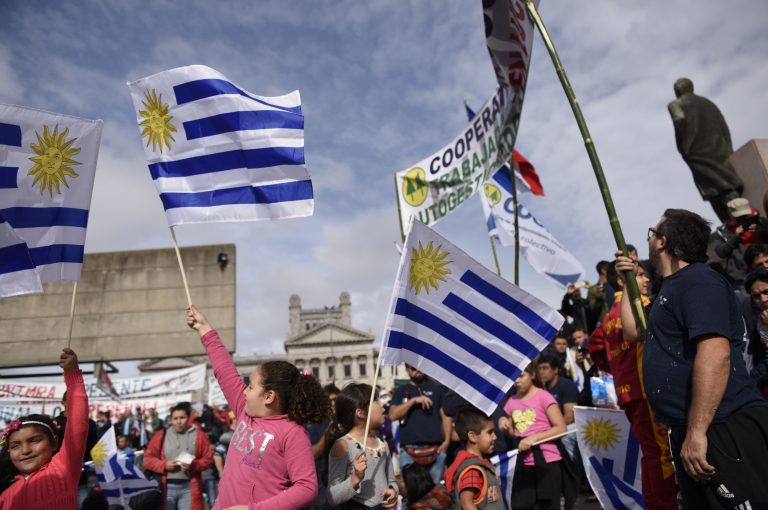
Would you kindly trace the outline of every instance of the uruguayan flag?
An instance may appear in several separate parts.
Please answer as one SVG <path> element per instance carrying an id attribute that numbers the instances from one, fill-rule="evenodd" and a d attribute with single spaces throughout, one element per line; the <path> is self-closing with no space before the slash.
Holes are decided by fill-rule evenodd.
<path id="1" fill-rule="evenodd" d="M 623 411 L 608 409 L 576 406 L 574 410 L 575 424 L 578 430 L 578 444 L 589 482 L 602 507 L 607 510 L 615 509 L 628 510 L 645 508 L 642 493 L 641 468 L 641 453 L 639 444 L 631 433 L 630 425 Z"/>
<path id="2" fill-rule="evenodd" d="M 512 488 L 517 460 L 518 454 L 518 450 L 516 449 L 505 453 L 491 457 L 490 461 L 495 468 L 500 481 L 500 486 L 505 510 L 512 510 L 511 504 Z"/>
<path id="3" fill-rule="evenodd" d="M 4 297 L 34 293 L 39 293 L 43 291 L 39 275 L 37 273 L 28 248 L 26 244 L 13 230 L 0 214 L 0 297 Z"/>
<path id="4" fill-rule="evenodd" d="M 211 222 L 279 219 L 313 215 L 314 204 L 312 184 L 304 161 L 304 122 L 298 90 L 280 97 L 263 97 L 245 91 L 211 68 L 199 64 L 165 71 L 128 84 L 137 113 L 137 119 L 151 174 L 166 212 L 169 225 Z"/>
<path id="5" fill-rule="evenodd" d="M 564 248 L 530 212 L 523 204 L 518 194 L 518 223 L 520 230 L 520 251 L 531 266 L 539 273 L 545 276 L 558 285 L 564 288 L 570 283 L 576 282 L 584 272 L 583 266 L 568 250 Z M 505 165 L 493 175 L 484 185 L 484 193 L 480 194 L 485 217 L 490 236 L 495 236 L 503 246 L 511 246 L 515 243 L 514 214 L 514 206 L 509 168 Z"/>
<path id="6" fill-rule="evenodd" d="M 128 454 L 120 453 L 117 449 L 114 428 L 110 427 L 91 450 L 91 454 L 103 495 L 108 498 L 110 504 L 124 504 L 131 496 L 158 488 L 156 481 L 147 479 L 143 473 L 134 466 L 134 456 L 132 452 Z"/>
<path id="7" fill-rule="evenodd" d="M 404 362 L 416 367 L 456 392 L 489 415 L 495 410 L 521 371 L 549 342 L 563 322 L 562 316 L 555 310 L 482 266 L 458 248 L 417 220 L 413 220 L 403 251 L 384 335 L 383 364 L 398 364 Z"/>
<path id="8" fill-rule="evenodd" d="M 84 119 L 17 106 L 0 104 L 0 214 L 26 244 L 41 281 L 79 280 L 82 266 L 87 225 L 101 134 L 102 122 Z"/>

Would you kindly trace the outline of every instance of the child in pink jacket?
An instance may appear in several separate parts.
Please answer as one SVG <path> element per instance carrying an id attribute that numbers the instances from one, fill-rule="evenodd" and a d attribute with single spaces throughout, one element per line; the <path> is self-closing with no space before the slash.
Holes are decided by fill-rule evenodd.
<path id="1" fill-rule="evenodd" d="M 317 480 L 310 440 L 304 427 L 305 423 L 318 423 L 327 418 L 330 412 L 329 402 L 319 383 L 313 376 L 300 373 L 294 365 L 283 361 L 273 361 L 262 364 L 250 374 L 250 384 L 246 386 L 224 345 L 205 317 L 195 306 L 187 307 L 187 324 L 199 333 L 214 370 L 215 375 L 230 407 L 236 415 L 237 424 L 228 449 L 223 474 L 219 484 L 219 495 L 212 510 L 236 509 L 241 510 L 296 510 L 309 506 L 317 495 Z"/>

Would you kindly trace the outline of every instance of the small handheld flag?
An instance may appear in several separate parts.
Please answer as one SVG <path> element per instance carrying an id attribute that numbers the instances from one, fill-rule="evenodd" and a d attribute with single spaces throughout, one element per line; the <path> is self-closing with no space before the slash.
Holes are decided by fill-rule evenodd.
<path id="1" fill-rule="evenodd" d="M 281 219 L 313 215 L 314 204 L 312 184 L 304 161 L 304 120 L 298 91 L 279 97 L 264 97 L 247 92 L 213 69 L 202 65 L 194 65 L 169 70 L 128 83 L 135 108 L 151 176 L 159 193 L 170 226 L 193 223 Z"/>
<path id="2" fill-rule="evenodd" d="M 544 303 L 488 270 L 421 222 L 414 220 L 404 246 L 384 334 L 382 364 L 394 365 L 405 362 L 417 368 L 452 389 L 488 415 L 495 410 L 521 371 L 549 342 L 563 322 L 562 316 Z"/>

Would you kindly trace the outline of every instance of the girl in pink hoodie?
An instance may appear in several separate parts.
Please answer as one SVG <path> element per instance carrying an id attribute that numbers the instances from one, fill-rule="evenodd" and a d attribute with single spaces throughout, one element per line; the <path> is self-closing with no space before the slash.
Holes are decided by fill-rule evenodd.
<path id="1" fill-rule="evenodd" d="M 300 373 L 294 365 L 283 361 L 273 361 L 262 364 L 250 374 L 250 384 L 246 386 L 226 348 L 205 317 L 193 304 L 187 308 L 187 324 L 199 333 L 214 370 L 215 375 L 230 407 L 237 417 L 237 424 L 228 449 L 218 497 L 212 510 L 296 510 L 309 506 L 317 495 L 317 480 L 309 436 L 303 425 L 307 423 L 319 423 L 330 415 L 329 401 L 315 377 Z"/>

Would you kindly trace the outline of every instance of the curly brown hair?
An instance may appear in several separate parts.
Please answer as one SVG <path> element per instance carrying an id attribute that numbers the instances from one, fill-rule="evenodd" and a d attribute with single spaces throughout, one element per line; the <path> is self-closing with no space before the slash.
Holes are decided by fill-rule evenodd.
<path id="1" fill-rule="evenodd" d="M 293 364 L 285 361 L 269 361 L 260 366 L 261 384 L 265 390 L 271 390 L 277 393 L 282 412 L 286 413 L 289 419 L 300 425 L 311 423 L 320 423 L 330 417 L 330 401 L 317 380 L 311 375 L 301 373 Z"/>

